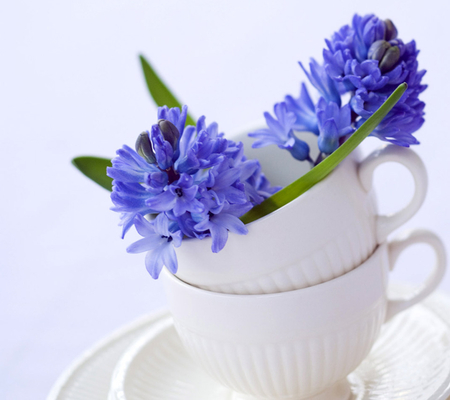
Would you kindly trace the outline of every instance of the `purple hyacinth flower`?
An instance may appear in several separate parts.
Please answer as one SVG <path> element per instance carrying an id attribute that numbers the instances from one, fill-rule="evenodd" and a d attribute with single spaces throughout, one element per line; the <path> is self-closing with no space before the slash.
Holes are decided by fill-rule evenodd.
<path id="1" fill-rule="evenodd" d="M 249 211 L 252 207 L 250 203 L 243 205 L 226 205 L 219 213 L 215 214 L 211 212 L 206 213 L 203 220 L 195 225 L 194 229 L 200 232 L 209 231 L 212 238 L 212 246 L 211 248 L 214 253 L 217 253 L 224 248 L 228 238 L 228 231 L 241 235 L 247 234 L 248 230 L 242 221 L 238 217 Z"/>
<path id="2" fill-rule="evenodd" d="M 294 113 L 287 110 L 287 106 L 285 102 L 275 104 L 274 108 L 274 112 L 277 119 L 273 118 L 267 111 L 264 114 L 268 128 L 261 129 L 251 133 L 247 136 L 253 137 L 257 139 L 252 145 L 253 148 L 261 148 L 271 144 L 276 145 L 280 148 L 288 150 L 293 157 L 301 161 L 306 160 L 310 160 L 309 155 L 309 146 L 303 141 L 297 138 L 293 132 L 293 127 L 297 119 Z"/>
<path id="3" fill-rule="evenodd" d="M 345 80 L 350 82 L 357 89 L 365 88 L 367 90 L 376 91 L 384 87 L 389 81 L 389 76 L 383 76 L 378 66 L 378 61 L 372 60 L 366 60 L 360 63 L 356 60 L 353 60 L 345 66 Z"/>
<path id="4" fill-rule="evenodd" d="M 371 14 L 363 17 L 354 15 L 352 27 L 346 26 L 341 29 L 338 34 L 333 35 L 332 40 L 326 40 L 328 49 L 324 50 L 325 69 L 332 79 L 336 81 L 341 94 L 359 88 L 365 88 L 369 90 L 378 90 L 387 84 L 396 85 L 389 88 L 389 94 L 401 83 L 405 80 L 405 64 L 403 60 L 406 47 L 401 40 L 397 38 L 397 31 L 392 21 L 388 20 L 383 21 Z M 366 71 L 355 71 L 359 66 L 369 61 L 379 64 L 370 66 L 370 72 L 365 66 Z"/>
<path id="5" fill-rule="evenodd" d="M 346 70 L 348 66 L 354 59 L 350 49 L 338 50 L 334 53 L 326 49 L 323 50 L 323 55 L 325 63 L 324 66 L 325 70 L 330 77 L 334 80 L 336 84 L 340 94 L 345 93 L 350 90 L 353 90 L 354 86 L 349 81 L 344 79 L 346 75 Z"/>
<path id="6" fill-rule="evenodd" d="M 155 196 L 150 198 L 146 201 L 146 205 L 153 210 L 160 212 L 173 210 L 174 215 L 178 217 L 188 211 L 190 212 L 199 213 L 203 211 L 203 206 L 195 197 L 198 190 L 198 185 L 194 185 L 193 177 L 185 173 L 182 173 L 177 181 L 169 185 L 165 191 Z"/>
<path id="7" fill-rule="evenodd" d="M 294 113 L 296 117 L 296 120 L 292 127 L 296 131 L 305 131 L 312 132 L 318 135 L 319 133 L 317 117 L 315 111 L 315 107 L 313 102 L 304 83 L 302 83 L 301 88 L 300 95 L 298 99 L 296 99 L 289 95 L 285 96 L 285 101 L 287 106 L 287 110 Z"/>
<path id="8" fill-rule="evenodd" d="M 277 191 L 281 189 L 281 187 L 272 187 L 261 170 L 261 167 L 259 161 L 255 159 L 247 160 L 244 154 L 243 142 L 236 143 L 230 144 L 230 156 L 229 160 L 232 167 L 237 168 L 241 171 L 239 179 L 244 186 L 243 191 L 252 205 L 260 204 L 264 199 L 269 197 Z"/>
<path id="9" fill-rule="evenodd" d="M 424 104 L 418 96 L 428 87 L 420 82 L 426 71 L 419 71 L 417 60 L 418 52 L 414 41 L 405 44 L 398 36 L 398 30 L 390 19 L 382 20 L 372 14 L 363 16 L 354 15 L 351 25 L 345 25 L 326 42 L 327 48 L 323 50 L 323 64 L 312 59 L 309 71 L 300 63 L 311 84 L 316 88 L 322 98 L 316 106 L 312 101 L 303 83 L 299 100 L 289 96 L 285 97 L 287 113 L 291 112 L 296 116 L 295 122 L 275 112 L 275 119 L 265 113 L 268 129 L 262 129 L 249 135 L 257 139 L 252 147 L 257 148 L 272 144 L 288 150 L 297 158 L 310 160 L 309 155 L 305 158 L 306 148 L 296 144 L 294 131 L 309 131 L 318 135 L 318 146 L 322 153 L 329 154 L 345 141 L 345 136 L 351 133 L 372 115 L 394 91 L 400 83 L 407 82 L 408 88 L 391 112 L 374 131 L 372 136 L 403 146 L 419 143 L 412 135 L 424 122 Z M 300 156 L 294 154 L 294 148 L 301 149 Z M 316 162 L 320 162 L 324 154 L 320 154 Z M 348 102 L 345 106 L 340 108 L 343 100 Z"/>
<path id="10" fill-rule="evenodd" d="M 185 104 L 182 108 L 181 114 L 179 107 L 174 107 L 169 109 L 167 106 L 159 107 L 158 110 L 158 119 L 161 120 L 161 119 L 166 120 L 172 123 L 177 129 L 181 137 L 184 131 L 187 115 L 188 108 Z"/>
<path id="11" fill-rule="evenodd" d="M 381 106 L 388 96 L 384 95 L 374 92 L 370 92 L 363 88 L 356 91 L 350 102 L 353 111 L 358 115 L 362 117 L 367 119 Z"/>
<path id="12" fill-rule="evenodd" d="M 153 172 L 148 174 L 146 180 L 145 179 L 146 189 L 147 191 L 155 195 L 161 193 L 168 183 L 168 174 L 164 171 L 160 171 L 158 170 L 157 172 Z"/>
<path id="13" fill-rule="evenodd" d="M 180 245 L 182 236 L 201 239 L 213 236 L 214 252 L 223 248 L 229 231 L 244 234 L 248 232 L 238 217 L 266 198 L 278 188 L 271 188 L 261 171 L 261 167 L 256 160 L 247 160 L 243 154 L 243 144 L 225 139 L 214 122 L 206 126 L 205 117 L 199 119 L 196 126 L 184 127 L 188 108 L 183 107 L 183 111 L 163 107 L 158 109 L 159 122 L 149 131 L 139 135 L 136 146 L 137 152 L 125 146 L 118 153 L 109 172 L 113 179 L 113 192 L 111 197 L 115 205 L 114 210 L 120 212 L 123 235 L 133 224 L 144 238 L 129 247 L 129 252 L 147 251 L 146 266 L 152 276 L 157 278 L 164 264 L 175 273 L 177 264 L 174 248 Z M 145 219 L 149 214 L 159 214 L 151 223 Z"/>
<path id="14" fill-rule="evenodd" d="M 140 155 L 128 146 L 125 146 L 117 151 L 117 157 L 112 160 L 112 167 L 107 167 L 107 175 L 113 178 L 113 190 L 111 194 L 111 199 L 114 204 L 112 210 L 121 213 L 120 223 L 119 225 L 123 227 L 122 232 L 122 239 L 133 224 L 134 219 L 136 215 L 143 215 L 154 212 L 152 209 L 145 204 L 146 200 L 153 195 L 159 193 L 162 189 L 152 191 L 150 188 L 143 185 L 151 175 L 161 173 L 155 165 L 147 163 Z"/>
<path id="15" fill-rule="evenodd" d="M 125 182 L 133 182 L 137 183 L 144 182 L 149 173 L 157 172 L 159 170 L 155 165 L 147 163 L 138 153 L 128 146 L 124 145 L 122 149 L 116 151 L 117 156 L 112 161 L 112 167 L 107 167 L 107 175 L 115 180 Z"/>
<path id="16" fill-rule="evenodd" d="M 178 268 L 178 263 L 174 247 L 178 247 L 181 245 L 182 237 L 181 231 L 170 232 L 169 227 L 169 220 L 163 212 L 157 216 L 151 223 L 140 215 L 136 216 L 134 223 L 139 234 L 144 237 L 131 245 L 127 248 L 127 252 L 132 253 L 136 253 L 147 252 L 145 261 L 146 269 L 154 279 L 158 278 L 163 266 L 167 267 L 171 273 L 176 273 Z"/>
<path id="17" fill-rule="evenodd" d="M 197 132 L 198 132 L 195 145 L 195 152 L 201 168 L 210 168 L 221 163 L 224 159 L 224 153 L 227 149 L 228 145 L 228 141 L 224 138 L 222 133 L 219 133 L 217 123 L 212 123 L 208 126 L 206 126 L 205 117 L 203 116 L 199 118 L 197 125 Z"/>
<path id="18" fill-rule="evenodd" d="M 281 187 L 277 186 L 271 186 L 269 182 L 261 171 L 260 167 L 256 169 L 252 175 L 244 181 L 245 190 L 249 198 L 249 201 L 253 204 L 260 204 L 264 199 L 269 197 L 281 189 Z"/>
<path id="19" fill-rule="evenodd" d="M 179 144 L 179 154 L 178 158 L 174 164 L 175 170 L 181 173 L 193 174 L 197 172 L 200 168 L 200 163 L 197 157 L 194 145 L 196 144 L 196 140 L 197 136 L 195 127 L 191 126 L 187 126 L 184 130 L 183 134 L 180 139 Z"/>
<path id="20" fill-rule="evenodd" d="M 134 220 L 137 215 L 145 215 L 154 213 L 154 210 L 148 207 L 145 202 L 149 195 L 145 190 L 145 189 L 138 184 L 114 181 L 113 191 L 111 194 L 111 199 L 115 205 L 110 210 L 121 213 L 119 226 L 122 226 L 122 232 L 121 237 L 123 238 L 133 224 Z"/>
<path id="21" fill-rule="evenodd" d="M 315 59 L 311 59 L 310 65 L 310 74 L 306 69 L 300 61 L 299 63 L 300 67 L 301 67 L 311 83 L 327 101 L 332 101 L 341 106 L 341 99 L 339 91 L 334 81 L 330 77 L 326 71 L 325 66 L 321 66 Z"/>
<path id="22" fill-rule="evenodd" d="M 408 147 L 411 145 L 415 145 L 420 143 L 412 134 L 421 127 L 424 122 L 424 118 L 413 112 L 409 112 L 394 108 L 375 129 L 371 134 L 371 136 L 375 136 L 381 140 L 395 144 L 404 147 Z M 362 125 L 367 120 L 364 118 L 358 121 L 358 126 Z"/>
<path id="23" fill-rule="evenodd" d="M 368 51 L 370 47 L 375 41 L 384 39 L 386 27 L 385 22 L 381 20 L 377 17 L 371 14 L 362 17 L 356 14 L 353 18 L 352 25 L 354 32 L 354 50 L 356 58 L 359 62 L 361 62 L 367 59 Z"/>
<path id="24" fill-rule="evenodd" d="M 341 108 L 334 102 L 328 102 L 323 98 L 321 97 L 317 105 L 317 111 L 316 111 L 318 120 L 320 133 L 319 134 L 318 143 L 320 151 L 326 154 L 330 154 L 336 150 L 339 146 L 339 139 L 355 131 L 351 124 L 351 110 L 349 105 L 346 105 Z"/>
<path id="25" fill-rule="evenodd" d="M 333 34 L 331 40 L 325 39 L 328 49 L 332 53 L 336 53 L 338 50 L 343 52 L 346 50 L 353 51 L 354 41 L 354 32 L 353 28 L 348 25 L 345 25 Z M 351 56 L 354 56 L 353 52 Z"/>
<path id="26" fill-rule="evenodd" d="M 243 204 L 247 202 L 247 197 L 243 188 L 237 184 L 238 181 L 241 175 L 241 170 L 238 168 L 229 168 L 228 163 L 224 161 L 219 168 L 210 169 L 208 172 L 208 178 L 204 181 L 204 185 L 209 193 L 203 192 L 203 196 L 213 197 L 217 199 L 218 204 L 221 204 L 226 201 L 232 204 Z"/>
<path id="27" fill-rule="evenodd" d="M 162 134 L 158 125 L 153 125 L 151 131 L 151 141 L 152 145 L 158 165 L 162 170 L 166 170 L 170 168 L 173 164 L 174 150 L 172 146 L 169 142 L 165 140 L 163 134 Z"/>

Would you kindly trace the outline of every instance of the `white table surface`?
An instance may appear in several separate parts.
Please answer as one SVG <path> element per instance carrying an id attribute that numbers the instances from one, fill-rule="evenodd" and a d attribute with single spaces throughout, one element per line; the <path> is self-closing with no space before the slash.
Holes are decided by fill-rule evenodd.
<path id="1" fill-rule="evenodd" d="M 146 90 L 137 57 L 141 51 L 151 60 L 163 77 L 197 116 L 204 114 L 227 133 L 259 118 L 287 93 L 296 94 L 303 75 L 295 62 L 320 56 L 324 38 L 350 20 L 353 13 L 376 12 L 380 17 L 393 19 L 405 41 L 416 37 L 420 50 L 420 66 L 429 70 L 424 81 L 431 85 L 422 97 L 427 103 L 426 123 L 417 135 L 422 144 L 415 148 L 427 164 L 430 186 L 426 203 L 406 227 L 425 227 L 435 230 L 447 244 L 450 240 L 449 201 L 449 153 L 450 145 L 448 101 L 450 91 L 448 38 L 450 34 L 449 3 L 442 1 L 381 1 L 359 5 L 352 0 L 316 2 L 278 1 L 176 2 L 172 1 L 41 1 L 20 0 L 3 5 L 0 20 L 2 62 L 0 66 L 0 168 L 2 224 L 0 246 L 0 388 L 2 400 L 40 399 L 45 397 L 56 378 L 77 355 L 114 329 L 144 314 L 163 307 L 165 303 L 161 285 L 151 279 L 144 268 L 143 255 L 127 255 L 124 248 L 133 241 L 133 235 L 123 241 L 119 238 L 118 215 L 110 211 L 109 193 L 86 179 L 69 164 L 72 157 L 87 154 L 111 157 L 123 143 L 133 144 L 137 135 L 155 122 L 155 107 Z M 381 170 L 376 179 L 382 211 L 392 211 L 402 204 L 399 199 L 412 191 L 411 179 L 401 168 Z M 394 278 L 418 283 L 427 273 L 430 251 L 419 246 L 403 256 Z M 450 294 L 450 273 L 440 287 Z M 378 144 L 372 138 L 364 146 L 365 152 Z"/>

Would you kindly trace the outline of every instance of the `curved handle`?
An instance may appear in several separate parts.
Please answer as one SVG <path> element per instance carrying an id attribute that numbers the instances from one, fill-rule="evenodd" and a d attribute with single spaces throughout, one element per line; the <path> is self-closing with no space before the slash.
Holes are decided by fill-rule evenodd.
<path id="1" fill-rule="evenodd" d="M 423 161 L 413 150 L 395 145 L 388 145 L 373 152 L 360 163 L 358 171 L 360 181 L 365 190 L 368 191 L 372 188 L 372 183 L 374 170 L 382 163 L 391 162 L 397 162 L 405 166 L 412 174 L 415 184 L 415 191 L 412 199 L 406 207 L 396 213 L 389 215 L 378 215 L 376 223 L 376 235 L 378 244 L 382 244 L 390 233 L 410 219 L 419 209 L 423 203 L 427 190 L 428 182 L 426 170 Z"/>
<path id="2" fill-rule="evenodd" d="M 398 300 L 388 300 L 386 316 L 386 321 L 399 313 L 421 301 L 435 290 L 441 281 L 445 273 L 446 267 L 446 255 L 444 245 L 437 235 L 430 231 L 422 229 L 418 229 L 408 231 L 388 244 L 389 265 L 392 270 L 400 254 L 408 247 L 417 243 L 424 243 L 430 245 L 433 249 L 436 255 L 436 263 L 433 270 L 425 282 L 409 298 Z"/>

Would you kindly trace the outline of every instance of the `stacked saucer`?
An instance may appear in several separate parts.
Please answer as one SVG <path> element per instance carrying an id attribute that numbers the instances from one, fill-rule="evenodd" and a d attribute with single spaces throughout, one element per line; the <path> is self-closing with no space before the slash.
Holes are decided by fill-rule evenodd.
<path id="1" fill-rule="evenodd" d="M 370 351 L 380 333 L 382 325 L 398 314 L 418 303 L 435 290 L 445 273 L 446 259 L 443 244 L 434 233 L 424 230 L 414 230 L 392 241 L 381 244 L 367 260 L 347 273 L 323 283 L 300 289 L 270 294 L 228 294 L 213 292 L 189 285 L 167 271 L 163 273 L 163 281 L 177 333 L 190 357 L 217 382 L 231 391 L 235 399 L 294 400 L 348 400 L 351 395 L 351 386 L 346 377 L 358 367 Z M 387 295 L 389 274 L 401 252 L 416 243 L 429 244 L 436 254 L 435 267 L 420 289 L 395 299 Z M 389 338 L 393 341 L 397 340 L 397 333 Z M 420 340 L 413 343 L 423 346 Z M 408 339 L 402 338 L 405 345 Z"/>
<path id="2" fill-rule="evenodd" d="M 204 400 L 240 399 L 238 395 L 219 385 L 200 369 L 183 347 L 173 327 L 173 321 L 168 312 L 161 312 L 144 318 L 116 332 L 87 351 L 64 372 L 54 386 L 47 400 Z M 436 292 L 419 304 L 400 314 L 384 325 L 378 338 L 369 354 L 355 371 L 348 376 L 354 400 L 446 400 L 450 395 L 450 298 Z M 402 295 L 411 289 L 395 286 L 394 295 Z"/>

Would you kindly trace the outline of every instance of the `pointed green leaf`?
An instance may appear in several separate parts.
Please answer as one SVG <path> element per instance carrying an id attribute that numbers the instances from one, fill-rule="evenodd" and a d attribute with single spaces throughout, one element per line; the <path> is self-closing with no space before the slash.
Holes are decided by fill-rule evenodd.
<path id="1" fill-rule="evenodd" d="M 106 168 L 112 166 L 110 159 L 88 156 L 83 156 L 72 159 L 72 164 L 78 169 L 86 176 L 107 190 L 112 191 L 112 179 L 106 175 Z"/>
<path id="2" fill-rule="evenodd" d="M 164 83 L 151 66 L 149 62 L 143 57 L 145 56 L 139 55 L 143 71 L 147 85 L 151 95 L 157 106 L 161 107 L 162 106 L 166 105 L 170 108 L 173 107 L 177 107 L 181 109 L 181 104 Z M 188 113 L 186 123 L 188 125 L 196 125 L 194 120 Z"/>
<path id="3" fill-rule="evenodd" d="M 323 179 L 329 174 L 373 131 L 400 99 L 407 88 L 407 84 L 403 82 L 368 120 L 356 131 L 351 135 L 349 139 L 334 152 L 320 163 L 298 179 L 253 208 L 240 218 L 245 224 L 256 220 L 282 207 L 301 195 Z"/>

